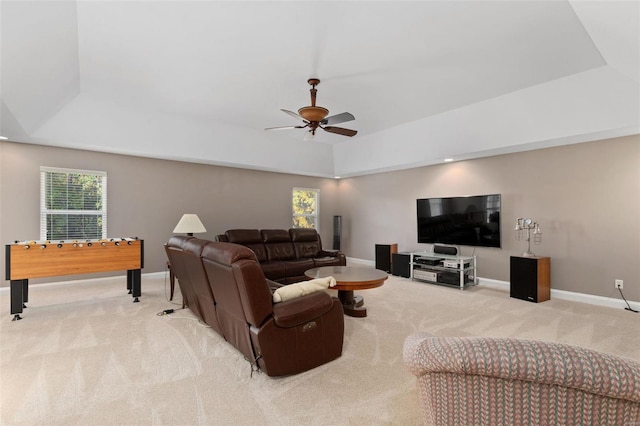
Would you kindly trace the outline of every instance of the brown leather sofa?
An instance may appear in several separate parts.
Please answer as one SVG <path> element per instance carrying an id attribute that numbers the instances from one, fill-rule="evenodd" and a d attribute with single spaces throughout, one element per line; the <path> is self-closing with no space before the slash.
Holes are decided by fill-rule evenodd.
<path id="1" fill-rule="evenodd" d="M 255 369 L 259 369 L 271 377 L 295 374 L 314 368 L 341 356 L 343 344 L 344 328 L 343 308 L 339 300 L 325 292 L 317 292 L 280 303 L 273 303 L 272 288 L 281 286 L 266 279 L 254 252 L 246 247 L 232 243 L 214 242 L 186 236 L 173 236 L 164 247 L 177 279 L 187 307 L 243 354 Z"/>
<path id="2" fill-rule="evenodd" d="M 229 230 L 222 234 L 215 237 L 217 241 L 233 243 L 243 245 L 254 251 L 266 278 L 284 284 L 288 284 L 305 280 L 304 272 L 315 267 L 328 266 L 346 266 L 346 257 L 342 252 L 323 250 L 320 236 L 315 229 L 292 228 L 288 230 L 282 229 L 268 229 L 264 230 L 252 229 L 237 229 Z"/>

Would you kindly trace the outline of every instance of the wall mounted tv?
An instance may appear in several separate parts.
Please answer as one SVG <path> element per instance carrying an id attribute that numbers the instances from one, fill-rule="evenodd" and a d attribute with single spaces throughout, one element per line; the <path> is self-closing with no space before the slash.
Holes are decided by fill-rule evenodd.
<path id="1" fill-rule="evenodd" d="M 417 235 L 418 243 L 437 243 L 453 245 L 458 245 L 492 247 L 501 247 L 500 224 L 501 194 L 497 194 L 472 196 L 437 198 L 417 199 Z"/>

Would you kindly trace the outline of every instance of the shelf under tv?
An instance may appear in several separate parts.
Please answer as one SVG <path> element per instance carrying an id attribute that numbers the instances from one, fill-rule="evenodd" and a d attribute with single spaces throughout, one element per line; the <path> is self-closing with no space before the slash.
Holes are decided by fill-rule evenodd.
<path id="1" fill-rule="evenodd" d="M 477 285 L 477 269 L 476 256 L 447 255 L 430 252 L 411 252 L 411 278 L 415 281 L 420 281 L 429 283 L 456 287 L 463 290 L 467 285 Z"/>

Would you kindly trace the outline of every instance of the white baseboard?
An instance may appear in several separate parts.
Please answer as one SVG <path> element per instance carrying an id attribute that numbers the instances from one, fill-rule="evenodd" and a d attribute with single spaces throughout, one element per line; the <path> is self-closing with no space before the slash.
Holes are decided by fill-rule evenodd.
<path id="1" fill-rule="evenodd" d="M 618 308 L 625 308 L 627 305 L 624 300 L 613 298 L 574 292 L 556 289 L 551 289 L 551 298 L 585 303 L 602 306 Z M 505 281 L 496 280 L 483 278 L 479 278 L 479 285 L 506 291 L 510 291 L 510 283 Z M 635 310 L 640 310 L 640 302 L 629 301 L 629 305 Z"/>
<path id="2" fill-rule="evenodd" d="M 551 297 L 558 299 L 585 303 L 602 306 L 617 308 L 626 308 L 627 306 L 624 300 L 613 298 L 561 290 L 551 289 Z M 501 290 L 506 292 L 510 292 L 510 282 L 486 278 L 478 277 L 479 282 L 478 285 L 481 286 Z M 347 264 L 358 264 L 370 266 L 375 266 L 375 262 L 367 260 L 347 257 Z M 640 302 L 632 301 L 628 301 L 631 308 L 635 310 L 640 310 Z"/>
<path id="3" fill-rule="evenodd" d="M 557 299 L 573 301 L 614 308 L 626 308 L 627 304 L 622 300 L 614 298 L 600 296 L 555 289 L 551 289 L 551 297 Z M 479 286 L 497 289 L 502 291 L 509 292 L 511 283 L 504 281 L 479 277 Z M 369 266 L 374 267 L 376 262 L 369 260 L 347 257 L 347 264 L 352 264 Z M 141 277 L 154 279 L 168 277 L 167 271 L 158 271 L 160 272 L 143 273 Z M 37 284 L 39 286 L 49 286 L 71 284 L 76 280 L 70 280 L 50 283 Z M 112 279 L 115 277 L 102 277 L 96 278 L 82 279 L 89 283 L 102 281 L 106 279 Z M 632 301 L 628 301 L 631 308 L 635 310 L 640 310 L 640 302 Z M 5 287 L 0 287 L 0 292 L 9 292 L 10 286 Z"/>

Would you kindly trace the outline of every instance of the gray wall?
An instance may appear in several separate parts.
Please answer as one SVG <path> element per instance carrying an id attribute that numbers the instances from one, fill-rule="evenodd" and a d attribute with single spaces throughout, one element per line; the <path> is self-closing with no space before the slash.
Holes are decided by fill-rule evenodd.
<path id="1" fill-rule="evenodd" d="M 342 249 L 353 258 L 374 259 L 374 244 L 398 243 L 400 251 L 427 250 L 432 246 L 416 243 L 416 198 L 422 198 L 500 193 L 502 197 L 502 249 L 461 247 L 462 254 L 478 256 L 479 277 L 509 281 L 509 256 L 522 254 L 526 249 L 525 241 L 516 241 L 513 229 L 516 217 L 531 217 L 541 224 L 543 235 L 542 245 L 532 245 L 532 251 L 539 256 L 551 256 L 551 288 L 609 297 L 621 297 L 613 285 L 615 278 L 624 279 L 624 295 L 631 300 L 640 301 L 640 135 L 532 151 L 346 179 L 339 181 L 339 194 L 345 238 Z"/>
<path id="2" fill-rule="evenodd" d="M 161 271 L 165 269 L 166 257 L 163 247 L 183 213 L 197 213 L 209 232 L 195 236 L 214 240 L 215 235 L 232 228 L 291 228 L 291 193 L 293 186 L 320 189 L 320 231 L 324 246 L 331 249 L 332 241 L 332 216 L 337 214 L 337 181 L 328 179 L 154 159 L 6 142 L 0 142 L 0 241 L 4 244 L 17 240 L 39 239 L 39 166 L 47 166 L 106 171 L 108 175 L 108 237 L 137 236 L 145 240 L 145 273 Z M 5 259 L 2 255 L 0 266 L 4 279 Z M 55 281 L 61 279 L 39 279 L 32 282 Z M 3 280 L 2 285 L 7 286 L 8 282 Z"/>
<path id="3" fill-rule="evenodd" d="M 513 230 L 516 216 L 532 217 L 542 223 L 543 245 L 532 247 L 534 253 L 552 258 L 552 288 L 609 297 L 620 297 L 613 287 L 614 278 L 624 279 L 624 294 L 629 300 L 640 301 L 640 136 L 628 137 L 499 156 L 340 180 L 308 177 L 23 144 L 0 142 L 0 242 L 7 243 L 15 240 L 39 238 L 39 169 L 40 165 L 108 171 L 109 236 L 138 236 L 145 239 L 145 272 L 162 271 L 166 260 L 162 245 L 183 213 L 197 213 L 209 231 L 200 237 L 213 239 L 216 234 L 231 228 L 288 228 L 291 222 L 291 189 L 296 186 L 320 189 L 320 229 L 325 248 L 331 248 L 332 216 L 337 214 L 343 217 L 342 249 L 349 257 L 373 260 L 375 243 L 398 243 L 401 251 L 430 249 L 430 245 L 416 244 L 416 198 L 502 193 L 502 249 L 461 247 L 462 254 L 477 254 L 480 277 L 509 281 L 509 256 L 522 254 L 526 248 L 524 242 L 515 240 Z M 4 259 L 2 255 L 0 266 L 4 272 Z"/>

